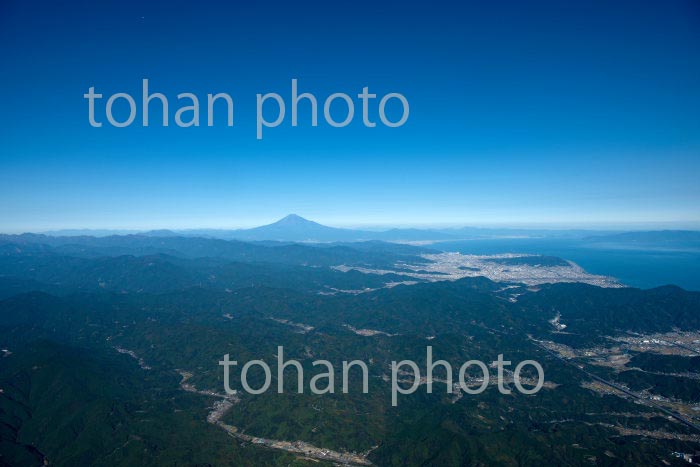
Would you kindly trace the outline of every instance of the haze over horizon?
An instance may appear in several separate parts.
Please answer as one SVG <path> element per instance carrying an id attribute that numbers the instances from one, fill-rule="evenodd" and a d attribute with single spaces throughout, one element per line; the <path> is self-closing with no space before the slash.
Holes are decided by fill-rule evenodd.
<path id="1" fill-rule="evenodd" d="M 411 229 L 431 231 L 470 229 L 528 231 L 548 230 L 557 231 L 621 231 L 700 230 L 700 224 L 672 222 L 666 223 L 596 223 L 590 224 L 542 223 L 494 223 L 488 224 L 449 222 L 436 223 L 382 224 L 352 223 L 330 223 L 292 213 L 279 218 L 254 224 L 232 224 L 220 226 L 212 226 L 182 227 L 174 226 L 108 227 L 104 228 L 86 227 L 72 227 L 30 231 L 31 230 L 4 231 L 0 234 L 12 234 L 31 233 L 53 235 L 110 235 L 135 234 L 164 231 L 171 231 L 179 233 L 192 234 L 209 231 L 242 231 L 273 226 L 293 227 L 297 226 L 382 232 L 394 229 Z"/>

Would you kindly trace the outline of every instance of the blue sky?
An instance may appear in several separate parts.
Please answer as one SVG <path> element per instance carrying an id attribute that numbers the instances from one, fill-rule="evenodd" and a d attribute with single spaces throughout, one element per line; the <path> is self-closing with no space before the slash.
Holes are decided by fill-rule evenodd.
<path id="1" fill-rule="evenodd" d="M 4 92 L 0 124 L 0 232 L 73 228 L 176 228 L 248 226 L 268 222 L 291 212 L 334 225 L 424 225 L 428 224 L 597 226 L 601 225 L 700 227 L 700 4 L 695 0 L 663 2 L 500 2 L 490 6 L 459 2 L 363 2 L 333 3 L 179 2 L 150 6 L 132 2 L 31 2 L 8 0 L 0 5 L 0 84 Z M 410 118 L 401 128 L 364 128 L 358 108 L 349 128 L 311 127 L 303 107 L 296 129 L 288 123 L 266 131 L 262 142 L 255 138 L 255 93 L 278 92 L 289 102 L 291 78 L 298 78 L 300 91 L 312 92 L 321 101 L 334 91 L 355 95 L 365 86 L 379 95 L 400 91 L 410 102 Z M 106 96 L 126 91 L 140 100 L 141 78 L 149 78 L 152 92 L 162 92 L 170 99 L 172 121 L 179 93 L 229 93 L 234 100 L 235 127 L 142 127 L 137 123 L 127 128 L 91 128 L 83 95 L 91 85 Z M 153 106 L 151 121 L 158 121 L 159 107 Z"/>

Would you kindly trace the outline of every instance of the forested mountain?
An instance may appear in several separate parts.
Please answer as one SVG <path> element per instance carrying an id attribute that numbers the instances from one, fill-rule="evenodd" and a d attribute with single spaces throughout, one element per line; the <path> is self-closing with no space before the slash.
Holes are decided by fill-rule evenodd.
<path id="1" fill-rule="evenodd" d="M 426 279 L 380 270 L 410 271 L 409 262 L 430 266 L 429 249 L 377 242 L 312 246 L 274 242 L 258 243 L 172 236 L 55 237 L 26 235 L 2 237 L 0 245 L 0 465 L 332 465 L 336 456 L 345 456 L 348 465 L 587 465 L 683 465 L 671 452 L 693 453 L 699 441 L 693 404 L 700 403 L 700 388 L 691 336 L 699 330 L 700 294 L 669 286 L 655 289 L 607 288 L 575 283 L 527 285 L 475 276 L 458 279 L 421 273 Z M 483 394 L 446 393 L 444 368 L 437 369 L 433 394 L 426 393 L 425 385 L 391 405 L 391 361 L 412 359 L 424 370 L 427 346 L 455 368 L 472 358 L 491 362 L 501 354 L 514 365 L 529 358 L 542 363 L 546 384 L 537 394 L 528 396 L 513 390 L 505 396 L 491 383 Z M 293 372 L 284 382 L 286 391 L 225 398 L 220 360 L 225 353 L 242 363 L 259 358 L 271 365 L 275 387 L 277 346 L 283 346 L 285 358 L 302 362 L 306 392 L 298 394 Z M 316 359 L 326 359 L 340 369 L 343 359 L 368 362 L 369 392 L 364 395 L 357 373 L 350 379 L 348 394 L 341 393 L 341 375 L 336 373 L 334 394 L 314 395 L 308 390 Z M 559 258 L 537 257 L 531 260 L 503 260 L 499 267 L 561 267 Z M 298 440 L 320 449 L 303 454 L 293 443 Z M 251 372 L 251 386 L 261 385 L 263 374 Z M 234 370 L 231 383 L 240 389 L 240 373 Z M 629 395 L 599 381 L 627 388 Z"/>

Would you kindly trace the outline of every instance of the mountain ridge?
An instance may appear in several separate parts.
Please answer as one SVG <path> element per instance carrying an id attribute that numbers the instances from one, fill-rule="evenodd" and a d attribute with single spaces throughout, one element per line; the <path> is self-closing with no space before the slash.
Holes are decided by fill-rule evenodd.
<path id="1" fill-rule="evenodd" d="M 535 238 L 544 237 L 578 239 L 597 244 L 607 242 L 623 242 L 635 244 L 666 243 L 675 245 L 691 243 L 695 246 L 700 243 L 700 232 L 692 230 L 653 230 L 635 231 L 613 230 L 498 228 L 463 227 L 441 228 L 387 228 L 383 230 L 368 230 L 327 226 L 292 213 L 268 224 L 256 227 L 236 229 L 158 229 L 141 231 L 111 230 L 61 230 L 44 232 L 39 234 L 30 233 L 22 234 L 18 237 L 42 235 L 50 237 L 103 237 L 131 235 L 162 238 L 171 237 L 198 237 L 225 240 L 298 242 L 321 243 L 377 241 L 410 243 L 419 242 L 455 241 L 490 238 Z"/>

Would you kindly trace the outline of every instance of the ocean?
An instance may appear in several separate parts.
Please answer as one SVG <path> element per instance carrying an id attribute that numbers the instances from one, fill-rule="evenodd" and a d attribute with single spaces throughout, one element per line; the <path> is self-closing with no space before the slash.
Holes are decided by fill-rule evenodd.
<path id="1" fill-rule="evenodd" d="M 632 248 L 619 244 L 592 244 L 580 239 L 545 238 L 500 238 L 496 239 L 479 239 L 437 243 L 430 246 L 445 251 L 455 251 L 465 254 L 523 253 L 556 256 L 576 263 L 591 273 L 615 277 L 622 283 L 629 286 L 641 288 L 650 288 L 666 285 L 676 285 L 687 290 L 700 291 L 700 251 L 691 249 L 684 250 Z"/>

